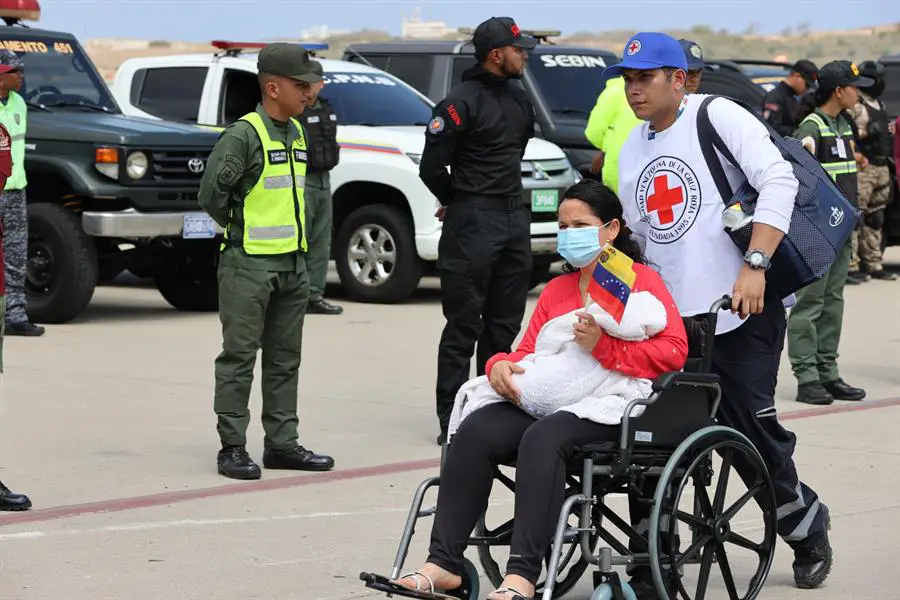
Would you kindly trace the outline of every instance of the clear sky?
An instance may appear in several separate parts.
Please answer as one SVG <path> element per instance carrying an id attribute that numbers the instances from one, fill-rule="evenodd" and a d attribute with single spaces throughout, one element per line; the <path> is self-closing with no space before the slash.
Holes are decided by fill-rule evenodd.
<path id="1" fill-rule="evenodd" d="M 380 29 L 399 35 L 402 16 L 410 16 L 416 7 L 421 8 L 421 19 L 446 21 L 450 27 L 471 26 L 490 16 L 512 15 L 523 28 L 552 28 L 567 33 L 619 29 L 650 30 L 666 28 L 686 28 L 701 24 L 740 33 L 751 23 L 758 23 L 760 33 L 775 33 L 804 22 L 814 29 L 836 29 L 862 27 L 899 21 L 898 0 L 519 0 L 514 2 L 499 0 L 202 0 L 40 0 L 42 11 L 41 27 L 69 31 L 80 38 L 117 37 L 198 41 L 221 39 L 261 40 L 294 37 L 307 28 L 323 24 L 335 29 Z"/>

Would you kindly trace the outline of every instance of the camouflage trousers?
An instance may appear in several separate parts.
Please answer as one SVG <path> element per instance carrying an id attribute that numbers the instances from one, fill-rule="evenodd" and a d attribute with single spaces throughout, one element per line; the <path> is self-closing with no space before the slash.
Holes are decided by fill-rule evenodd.
<path id="1" fill-rule="evenodd" d="M 26 201 L 26 194 L 24 190 L 9 190 L 0 193 L 0 218 L 3 222 L 6 283 L 6 307 L 5 324 L 27 322 L 25 284 L 28 239 Z"/>
<path id="2" fill-rule="evenodd" d="M 882 230 L 884 223 L 884 213 L 890 198 L 890 175 L 888 166 L 870 166 L 858 172 L 858 195 L 859 207 L 863 214 L 860 224 L 853 233 L 850 272 L 862 270 L 869 273 L 880 271 L 883 267 L 883 259 L 881 247 Z"/>

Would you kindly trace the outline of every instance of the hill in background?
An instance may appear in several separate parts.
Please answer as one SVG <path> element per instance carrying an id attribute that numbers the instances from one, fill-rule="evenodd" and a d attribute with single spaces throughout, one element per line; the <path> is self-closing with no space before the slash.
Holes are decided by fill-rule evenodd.
<path id="1" fill-rule="evenodd" d="M 738 58 L 792 62 L 805 57 L 821 65 L 835 59 L 861 61 L 900 52 L 900 22 L 860 29 L 841 31 L 810 31 L 806 24 L 785 28 L 779 35 L 762 35 L 757 33 L 758 27 L 752 24 L 740 35 L 702 25 L 695 26 L 688 30 L 667 30 L 673 37 L 691 39 L 702 46 L 705 57 L 712 59 Z M 97 39 L 84 41 L 85 49 L 97 65 L 104 77 L 111 78 L 124 60 L 132 57 L 210 52 L 214 50 L 211 45 L 162 40 Z M 625 43 L 634 31 L 585 32 L 567 34 L 553 39 L 554 43 L 608 49 L 620 55 Z M 354 43 L 400 40 L 384 31 L 364 30 L 323 39 L 331 47 L 321 55 L 328 58 L 339 58 L 347 45 Z M 458 34 L 445 36 L 445 39 L 466 39 Z"/>

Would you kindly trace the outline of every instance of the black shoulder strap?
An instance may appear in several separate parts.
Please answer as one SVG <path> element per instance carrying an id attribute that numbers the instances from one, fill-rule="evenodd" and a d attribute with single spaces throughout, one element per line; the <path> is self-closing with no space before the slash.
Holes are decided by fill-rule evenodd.
<path id="1" fill-rule="evenodd" d="M 726 177 L 724 169 L 715 150 L 718 149 L 729 162 L 736 167 L 740 168 L 732 154 L 712 125 L 708 115 L 708 104 L 720 96 L 709 96 L 703 100 L 698 110 L 697 117 L 697 127 L 698 137 L 702 153 L 724 204 L 728 205 L 733 195 L 733 191 Z"/>

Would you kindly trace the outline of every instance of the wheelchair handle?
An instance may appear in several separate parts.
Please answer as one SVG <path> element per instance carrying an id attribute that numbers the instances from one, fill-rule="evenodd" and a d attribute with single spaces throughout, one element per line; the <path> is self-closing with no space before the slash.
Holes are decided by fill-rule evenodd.
<path id="1" fill-rule="evenodd" d="M 721 310 L 730 310 L 732 303 L 732 299 L 730 295 L 726 295 L 714 302 L 711 306 L 709 312 L 715 314 Z"/>

